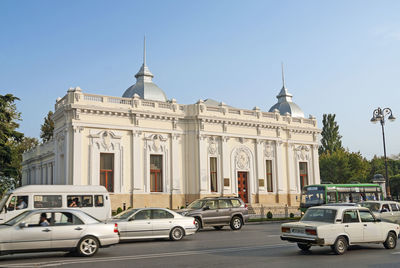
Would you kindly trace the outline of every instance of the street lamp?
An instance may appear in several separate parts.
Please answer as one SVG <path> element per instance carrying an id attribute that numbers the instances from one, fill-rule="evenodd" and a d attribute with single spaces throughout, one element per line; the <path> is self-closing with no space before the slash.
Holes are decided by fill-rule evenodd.
<path id="1" fill-rule="evenodd" d="M 378 121 L 381 123 L 383 139 L 384 156 L 385 164 L 385 171 L 386 193 L 387 197 L 391 196 L 390 192 L 390 188 L 388 174 L 387 159 L 386 154 L 385 135 L 384 131 L 385 117 L 388 116 L 388 120 L 393 121 L 397 118 L 393 117 L 392 111 L 390 108 L 386 108 L 382 109 L 379 107 L 373 111 L 373 116 L 370 121 L 373 123 L 377 123 Z"/>

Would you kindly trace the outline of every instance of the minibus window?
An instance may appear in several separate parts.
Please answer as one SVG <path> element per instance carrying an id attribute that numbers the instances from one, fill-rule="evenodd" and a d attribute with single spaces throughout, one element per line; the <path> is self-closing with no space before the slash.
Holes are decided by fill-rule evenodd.
<path id="1" fill-rule="evenodd" d="M 15 208 L 16 196 L 12 196 L 7 208 L 8 211 L 13 211 Z"/>
<path id="2" fill-rule="evenodd" d="M 82 207 L 93 207 L 93 197 L 91 196 L 82 196 Z"/>
<path id="3" fill-rule="evenodd" d="M 98 207 L 103 207 L 104 205 L 104 200 L 103 195 L 95 195 L 95 206 Z"/>
<path id="4" fill-rule="evenodd" d="M 51 208 L 62 207 L 62 196 L 60 195 L 35 195 L 34 198 L 34 208 Z"/>

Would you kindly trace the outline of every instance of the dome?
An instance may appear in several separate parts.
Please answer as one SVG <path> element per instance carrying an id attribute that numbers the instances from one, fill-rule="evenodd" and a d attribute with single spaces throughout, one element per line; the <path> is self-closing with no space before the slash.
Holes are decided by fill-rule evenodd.
<path id="1" fill-rule="evenodd" d="M 122 97 L 128 98 L 132 98 L 135 94 L 139 95 L 142 99 L 158 101 L 166 102 L 167 100 L 166 95 L 161 88 L 159 88 L 156 84 L 151 81 L 154 76 L 150 71 L 146 64 L 146 48 L 144 42 L 144 50 L 143 63 L 139 71 L 135 76 L 136 80 L 136 83 L 127 89 L 124 93 Z"/>
<path id="2" fill-rule="evenodd" d="M 293 97 L 288 91 L 285 85 L 285 83 L 283 71 L 283 65 L 282 67 L 282 78 L 283 86 L 278 96 L 277 95 L 278 102 L 269 109 L 269 112 L 275 112 L 275 110 L 278 110 L 281 115 L 285 115 L 288 113 L 293 117 L 303 117 L 304 119 L 304 114 L 300 107 L 295 103 L 292 101 L 292 97 Z"/>

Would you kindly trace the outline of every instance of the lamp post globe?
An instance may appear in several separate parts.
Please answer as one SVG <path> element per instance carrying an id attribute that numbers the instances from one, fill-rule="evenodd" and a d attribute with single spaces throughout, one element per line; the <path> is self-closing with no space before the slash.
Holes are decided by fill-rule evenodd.
<path id="1" fill-rule="evenodd" d="M 383 144 L 384 152 L 385 172 L 386 192 L 387 198 L 390 198 L 391 194 L 390 193 L 390 187 L 388 174 L 387 159 L 386 153 L 385 134 L 384 129 L 385 121 L 385 117 L 388 116 L 388 120 L 393 122 L 396 118 L 394 117 L 391 109 L 390 108 L 386 108 L 382 109 L 379 107 L 373 111 L 373 116 L 370 121 L 373 123 L 378 123 L 376 122 L 380 121 L 382 129 Z"/>

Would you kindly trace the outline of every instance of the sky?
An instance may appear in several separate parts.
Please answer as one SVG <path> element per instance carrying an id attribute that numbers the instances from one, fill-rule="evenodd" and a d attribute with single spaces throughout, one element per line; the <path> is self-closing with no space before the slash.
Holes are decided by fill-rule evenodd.
<path id="1" fill-rule="evenodd" d="M 1 0 L 0 5 L 0 95 L 10 93 L 20 98 L 16 105 L 21 114 L 20 131 L 31 137 L 40 137 L 40 127 L 49 110 L 54 110 L 55 99 L 64 96 L 69 88 L 79 86 L 86 93 L 121 96 L 128 87 L 135 83 L 134 76 L 142 64 L 144 34 L 147 42 L 147 65 L 155 76 L 153 81 L 163 89 L 169 99 L 175 98 L 178 103 L 190 104 L 202 99 L 212 98 L 238 108 L 251 109 L 256 106 L 267 112 L 277 101 L 276 97 L 282 86 L 280 62 L 284 62 L 286 86 L 307 117 L 311 114 L 318 119 L 318 126 L 322 129 L 322 115 L 329 113 L 336 114 L 343 145 L 351 151 L 359 152 L 369 159 L 376 155 L 383 155 L 381 126 L 370 122 L 374 109 L 390 107 L 398 120 L 385 124 L 387 155 L 400 154 L 400 140 L 397 135 L 400 129 L 400 1 L 337 0 L 333 1 L 306 0 L 300 1 L 236 1 L 232 0 L 190 1 L 167 0 L 127 1 L 76 0 L 60 1 L 27 1 Z"/>

